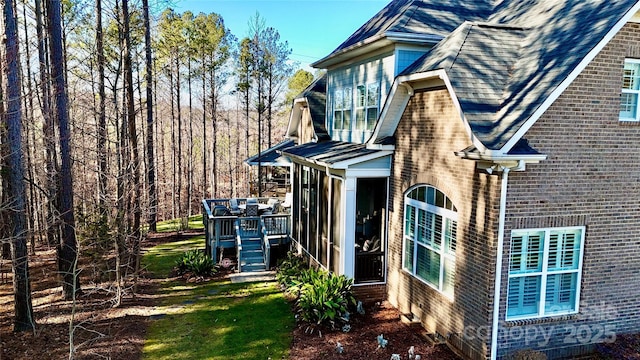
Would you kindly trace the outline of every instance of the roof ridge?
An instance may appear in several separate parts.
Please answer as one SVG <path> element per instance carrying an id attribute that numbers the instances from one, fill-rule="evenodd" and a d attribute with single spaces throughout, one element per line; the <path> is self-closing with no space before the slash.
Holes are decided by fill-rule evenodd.
<path id="1" fill-rule="evenodd" d="M 416 1 L 423 1 L 421 0 L 409 0 L 408 4 L 407 4 L 405 9 L 397 15 L 397 18 L 401 18 L 402 14 L 407 13 L 412 8 L 411 14 L 408 15 L 403 26 L 403 27 L 407 25 L 413 18 L 413 16 L 417 10 L 417 6 L 415 6 Z M 391 23 L 385 30 L 385 31 L 389 29 L 391 27 Z"/>
<path id="2" fill-rule="evenodd" d="M 464 38 L 461 43 L 457 50 L 456 54 L 451 63 L 448 69 L 452 69 L 455 64 L 457 59 L 461 52 L 474 25 L 474 23 L 470 22 L 466 22 L 461 25 L 461 26 L 468 25 L 468 28 L 464 37 Z"/>
<path id="3" fill-rule="evenodd" d="M 530 27 L 518 26 L 509 24 L 505 24 L 488 22 L 479 22 L 475 21 L 477 22 L 472 22 L 472 24 L 479 27 L 488 28 L 492 28 L 510 30 L 517 30 L 522 31 L 529 30 L 532 28 Z"/>

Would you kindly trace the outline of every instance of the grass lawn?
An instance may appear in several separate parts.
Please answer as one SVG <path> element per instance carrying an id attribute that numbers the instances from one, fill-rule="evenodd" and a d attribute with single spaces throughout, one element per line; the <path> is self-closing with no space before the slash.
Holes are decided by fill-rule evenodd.
<path id="1" fill-rule="evenodd" d="M 157 294 L 161 299 L 160 312 L 165 315 L 155 317 L 149 325 L 143 351 L 143 359 L 287 359 L 291 342 L 291 334 L 294 324 L 294 320 L 289 303 L 285 300 L 275 283 L 261 282 L 253 283 L 231 284 L 229 279 L 198 283 L 187 283 L 182 280 L 170 280 L 162 282 Z M 156 279 L 166 278 L 177 259 L 187 250 L 195 248 L 204 248 L 204 235 L 186 240 L 158 245 L 144 254 L 143 263 Z"/>
<path id="2" fill-rule="evenodd" d="M 189 217 L 187 222 L 185 219 L 175 219 L 161 222 L 157 223 L 157 232 L 168 232 L 181 230 L 192 229 L 203 229 L 202 214 Z"/>

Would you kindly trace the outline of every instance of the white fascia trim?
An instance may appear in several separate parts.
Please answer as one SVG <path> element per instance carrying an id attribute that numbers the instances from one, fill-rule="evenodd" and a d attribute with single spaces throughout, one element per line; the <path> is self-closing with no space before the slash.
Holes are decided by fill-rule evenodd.
<path id="1" fill-rule="evenodd" d="M 410 43 L 423 44 L 430 44 L 434 45 L 441 41 L 443 38 L 442 36 L 430 34 L 423 34 L 409 33 L 388 31 L 383 34 L 389 39 L 394 42 Z"/>
<path id="2" fill-rule="evenodd" d="M 443 81 L 449 93 L 453 103 L 465 127 L 468 136 L 476 148 L 485 153 L 489 151 L 474 134 L 463 112 L 447 73 L 444 69 L 439 69 L 430 71 L 400 76 L 395 79 L 391 90 L 382 110 L 380 118 L 369 143 L 373 143 L 381 137 L 380 131 L 383 123 L 391 121 L 394 129 L 397 127 L 403 112 L 399 112 L 391 119 L 387 119 L 390 106 L 398 90 L 398 86 L 404 86 L 407 90 L 407 94 L 403 100 L 403 107 L 406 108 L 410 98 L 413 95 L 415 88 L 421 88 L 411 84 L 420 81 L 431 79 L 439 79 Z"/>
<path id="3" fill-rule="evenodd" d="M 298 132 L 299 120 L 301 116 L 301 108 L 307 105 L 307 101 L 306 98 L 300 98 L 294 100 L 287 128 L 286 137 L 289 138 L 298 138 L 299 136 Z"/>
<path id="4" fill-rule="evenodd" d="M 389 94 L 386 99 L 385 104 L 383 105 L 379 120 L 376 124 L 373 134 L 370 137 L 367 146 L 372 145 L 380 138 L 380 133 L 383 123 L 386 123 L 388 121 L 393 121 L 397 124 L 393 127 L 396 127 L 399 122 L 399 117 L 402 115 L 394 117 L 395 118 L 391 120 L 387 120 L 389 111 L 390 105 L 395 97 L 399 86 L 398 78 L 396 78 L 393 83 L 390 90 Z M 405 95 L 404 104 L 403 106 L 405 109 L 408 102 L 411 95 Z"/>
<path id="5" fill-rule="evenodd" d="M 543 161 L 547 159 L 547 154 L 525 155 L 509 155 L 505 154 L 499 155 L 495 155 L 491 153 L 470 153 L 462 151 L 457 151 L 459 152 L 454 152 L 455 155 L 462 158 L 470 160 L 483 161 L 497 162 L 514 161 L 523 160 L 529 162 L 536 162 Z"/>
<path id="6" fill-rule="evenodd" d="M 613 38 L 622 28 L 628 22 L 633 18 L 640 9 L 640 2 L 637 2 L 590 52 L 585 56 L 579 64 L 567 77 L 538 108 L 534 113 L 520 128 L 500 150 L 503 153 L 507 153 L 528 131 L 553 103 L 583 71 L 598 54 Z"/>
<path id="7" fill-rule="evenodd" d="M 327 166 L 333 169 L 342 169 L 340 170 L 347 169 L 351 165 L 384 157 L 393 154 L 393 151 L 387 150 L 377 151 L 377 152 L 346 160 L 338 162 L 331 164 L 327 164 Z"/>

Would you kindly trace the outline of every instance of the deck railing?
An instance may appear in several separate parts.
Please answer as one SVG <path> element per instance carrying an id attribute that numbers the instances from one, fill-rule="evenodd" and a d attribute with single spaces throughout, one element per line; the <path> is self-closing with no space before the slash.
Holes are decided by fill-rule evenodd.
<path id="1" fill-rule="evenodd" d="M 213 216 L 212 209 L 217 205 L 228 206 L 229 199 L 206 199 L 202 201 L 203 213 L 203 220 L 206 237 L 206 250 L 217 263 L 219 259 L 218 249 L 236 248 L 238 259 L 241 259 L 242 237 L 260 237 L 266 267 L 270 267 L 271 245 L 284 243 L 288 242 L 291 226 L 291 218 L 290 214 L 263 215 L 259 217 Z M 258 201 L 266 203 L 269 198 L 260 198 Z M 238 199 L 240 204 L 246 202 L 246 198 Z"/>

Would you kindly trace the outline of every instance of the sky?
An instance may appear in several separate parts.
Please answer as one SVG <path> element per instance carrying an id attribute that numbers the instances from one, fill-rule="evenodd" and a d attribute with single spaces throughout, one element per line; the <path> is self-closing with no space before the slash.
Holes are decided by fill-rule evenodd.
<path id="1" fill-rule="evenodd" d="M 214 12 L 221 15 L 233 35 L 240 39 L 248 35 L 248 21 L 258 13 L 265 21 L 265 25 L 275 28 L 279 33 L 282 40 L 287 41 L 292 50 L 291 59 L 300 63 L 300 67 L 310 71 L 307 65 L 326 56 L 351 35 L 357 29 L 391 1 L 389 0 L 173 0 L 173 9 L 180 13 L 189 10 L 195 14 Z"/>

